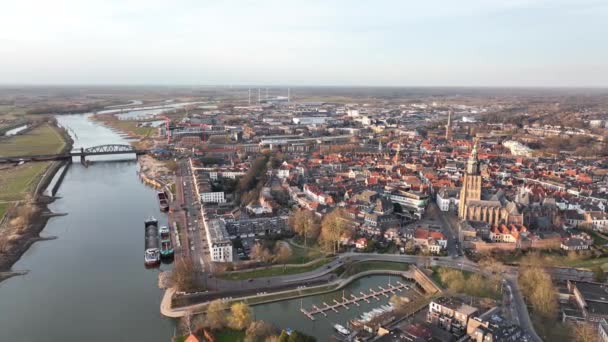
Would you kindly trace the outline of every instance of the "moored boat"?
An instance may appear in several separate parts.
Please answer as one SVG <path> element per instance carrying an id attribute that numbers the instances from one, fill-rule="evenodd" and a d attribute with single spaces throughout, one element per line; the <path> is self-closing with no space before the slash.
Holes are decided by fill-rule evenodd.
<path id="1" fill-rule="evenodd" d="M 167 211 L 169 208 L 168 198 L 165 192 L 163 191 L 158 191 L 157 194 L 159 205 L 161 211 Z"/>
<path id="2" fill-rule="evenodd" d="M 343 326 L 339 324 L 336 324 L 333 326 L 335 330 L 339 332 L 340 334 L 345 335 L 349 335 L 350 333 L 350 331 Z"/>
<path id="3" fill-rule="evenodd" d="M 146 266 L 155 266 L 160 264 L 160 260 L 159 237 L 157 225 L 158 223 L 156 219 L 152 218 L 145 221 L 145 253 L 144 260 Z"/>
<path id="4" fill-rule="evenodd" d="M 160 256 L 163 258 L 172 258 L 174 254 L 174 250 L 171 239 L 169 227 L 165 226 L 162 226 L 159 231 L 160 239 Z"/>

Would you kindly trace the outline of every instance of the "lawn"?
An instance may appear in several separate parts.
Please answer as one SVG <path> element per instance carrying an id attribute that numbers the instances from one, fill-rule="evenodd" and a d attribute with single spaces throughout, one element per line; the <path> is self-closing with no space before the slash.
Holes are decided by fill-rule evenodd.
<path id="1" fill-rule="evenodd" d="M 292 251 L 292 255 L 288 262 L 290 264 L 302 264 L 307 263 L 316 259 L 318 259 L 324 256 L 324 253 L 316 246 L 309 247 L 307 248 L 301 247 L 290 242 L 289 245 Z"/>
<path id="2" fill-rule="evenodd" d="M 3 217 L 10 204 L 11 203 L 4 202 L 0 202 L 0 220 Z"/>
<path id="3" fill-rule="evenodd" d="M 243 331 L 239 331 L 228 329 L 224 329 L 216 333 L 214 333 L 214 337 L 216 342 L 240 342 L 244 341 L 245 337 L 245 332 Z"/>
<path id="4" fill-rule="evenodd" d="M 131 135 L 135 135 L 141 137 L 148 137 L 154 134 L 157 129 L 156 127 L 145 126 L 139 127 L 138 124 L 143 123 L 139 121 L 121 120 L 112 118 L 108 119 L 104 117 L 102 121 L 108 125 L 121 131 Z"/>
<path id="5" fill-rule="evenodd" d="M 306 266 L 293 266 L 282 268 L 284 267 L 272 267 L 255 269 L 250 271 L 247 271 L 224 273 L 217 276 L 223 279 L 236 280 L 244 280 L 252 278 L 268 277 L 273 276 L 287 275 L 303 273 L 311 271 L 316 269 L 330 262 L 330 259 L 325 258 Z"/>
<path id="6" fill-rule="evenodd" d="M 599 258 L 593 258 L 581 260 L 566 260 L 561 263 L 560 266 L 564 266 L 580 268 L 585 268 L 590 269 L 598 265 L 602 267 L 606 272 L 608 269 L 608 257 L 601 257 Z"/>
<path id="7" fill-rule="evenodd" d="M 48 124 L 43 124 L 24 134 L 15 136 L 5 139 L 0 139 L 0 156 L 36 155 L 53 154 L 61 152 L 65 145 L 63 138 L 55 128 Z"/>
<path id="8" fill-rule="evenodd" d="M 36 182 L 49 165 L 51 162 L 30 162 L 16 167 L 0 170 L 0 200 L 8 201 L 23 200 L 24 195 L 33 190 L 36 185 Z"/>
<path id="9" fill-rule="evenodd" d="M 386 270 L 401 271 L 405 271 L 409 269 L 409 264 L 396 262 L 376 261 L 368 261 L 364 262 L 359 262 L 345 267 L 346 272 L 345 273 L 346 276 L 356 275 L 355 274 L 372 270 Z"/>

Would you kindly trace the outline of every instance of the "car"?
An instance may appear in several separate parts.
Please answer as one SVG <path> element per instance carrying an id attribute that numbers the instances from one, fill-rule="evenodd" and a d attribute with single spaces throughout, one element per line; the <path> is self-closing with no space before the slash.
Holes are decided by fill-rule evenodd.
<path id="1" fill-rule="evenodd" d="M 249 278 L 248 281 L 248 282 L 252 282 L 255 280 L 253 278 Z"/>

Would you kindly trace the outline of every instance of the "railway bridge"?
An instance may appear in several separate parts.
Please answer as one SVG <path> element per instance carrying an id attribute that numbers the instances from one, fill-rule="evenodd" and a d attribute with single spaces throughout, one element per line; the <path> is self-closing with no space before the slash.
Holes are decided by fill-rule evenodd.
<path id="1" fill-rule="evenodd" d="M 70 160 L 74 157 L 80 157 L 81 162 L 85 162 L 87 156 L 104 155 L 131 154 L 140 155 L 148 153 L 148 150 L 135 149 L 133 146 L 124 144 L 107 144 L 83 148 L 66 153 L 42 155 L 34 155 L 12 156 L 8 157 L 0 156 L 0 163 L 13 163 L 35 161 L 67 160 Z"/>

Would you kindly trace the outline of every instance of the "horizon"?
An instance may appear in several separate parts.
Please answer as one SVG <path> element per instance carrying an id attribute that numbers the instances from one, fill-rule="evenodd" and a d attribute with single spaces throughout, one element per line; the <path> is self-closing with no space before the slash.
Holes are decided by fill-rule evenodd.
<path id="1" fill-rule="evenodd" d="M 0 67 L 3 83 L 22 85 L 121 85 L 130 86 L 153 85 L 257 85 L 395 87 L 608 88 L 608 48 L 604 43 L 608 28 L 603 22 L 608 15 L 608 3 L 592 0 L 538 0 L 494 1 L 468 0 L 456 3 L 443 0 L 435 0 L 425 3 L 384 0 L 374 2 L 338 0 L 330 3 L 321 1 L 289 2 L 274 0 L 260 1 L 200 2 L 188 0 L 166 3 L 162 1 L 88 1 L 62 0 L 50 3 L 38 0 L 26 0 L 7 4 L 0 15 L 0 52 L 5 60 Z"/>

